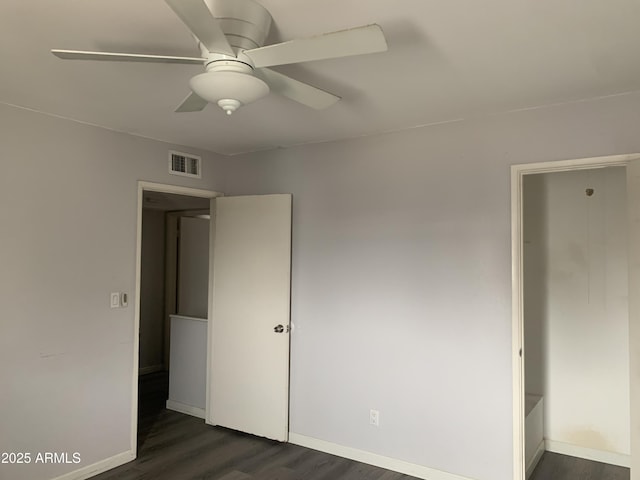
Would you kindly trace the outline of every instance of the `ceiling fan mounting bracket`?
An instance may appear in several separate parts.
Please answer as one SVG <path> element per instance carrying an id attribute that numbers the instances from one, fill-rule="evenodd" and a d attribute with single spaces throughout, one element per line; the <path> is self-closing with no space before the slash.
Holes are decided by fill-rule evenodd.
<path id="1" fill-rule="evenodd" d="M 203 0 L 211 12 L 218 21 L 221 29 L 234 52 L 237 53 L 242 50 L 248 50 L 263 46 L 271 27 L 272 18 L 268 10 L 254 0 Z"/>

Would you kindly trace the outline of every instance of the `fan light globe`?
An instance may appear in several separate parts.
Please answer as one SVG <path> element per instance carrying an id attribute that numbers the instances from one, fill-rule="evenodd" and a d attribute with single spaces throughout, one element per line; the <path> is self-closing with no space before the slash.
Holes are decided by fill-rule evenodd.
<path id="1" fill-rule="evenodd" d="M 226 71 L 212 71 L 194 76 L 190 81 L 190 86 L 193 92 L 205 100 L 211 103 L 218 104 L 230 116 L 238 107 L 255 101 L 265 96 L 269 93 L 269 87 L 265 82 L 250 74 L 240 72 Z"/>

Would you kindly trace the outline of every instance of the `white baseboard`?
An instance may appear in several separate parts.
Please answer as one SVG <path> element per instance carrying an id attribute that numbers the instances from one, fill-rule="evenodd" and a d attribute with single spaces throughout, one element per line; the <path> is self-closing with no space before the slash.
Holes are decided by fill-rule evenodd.
<path id="1" fill-rule="evenodd" d="M 545 451 L 545 442 L 546 441 L 542 440 L 537 447 L 534 455 L 531 460 L 527 466 L 526 471 L 526 478 L 528 479 L 535 469 Z"/>
<path id="2" fill-rule="evenodd" d="M 129 462 L 135 459 L 136 457 L 135 453 L 131 450 L 130 450 L 82 468 L 55 478 L 52 480 L 85 480 L 104 472 L 112 469 Z"/>
<path id="3" fill-rule="evenodd" d="M 177 412 L 193 416 L 198 418 L 205 419 L 205 411 L 204 409 L 185 404 L 171 400 L 166 400 L 166 408 Z"/>
<path id="4" fill-rule="evenodd" d="M 144 375 L 161 371 L 165 368 L 164 367 L 161 363 L 160 365 L 156 365 L 139 368 L 139 375 Z"/>
<path id="5" fill-rule="evenodd" d="M 630 455 L 622 454 L 614 452 L 605 451 L 587 448 L 574 445 L 562 442 L 545 439 L 545 450 L 552 452 L 572 456 L 589 460 L 630 468 L 631 460 Z"/>
<path id="6" fill-rule="evenodd" d="M 372 465 L 419 478 L 427 480 L 472 480 L 472 479 L 430 468 L 425 466 L 419 465 L 357 449 L 348 447 L 290 432 L 289 435 L 289 443 L 320 451 L 345 458 Z"/>

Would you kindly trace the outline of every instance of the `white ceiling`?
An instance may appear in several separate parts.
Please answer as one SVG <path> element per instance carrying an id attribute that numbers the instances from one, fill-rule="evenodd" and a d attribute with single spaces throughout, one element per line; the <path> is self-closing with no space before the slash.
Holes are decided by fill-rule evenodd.
<path id="1" fill-rule="evenodd" d="M 281 67 L 277 70 L 340 96 L 344 99 L 325 111 L 316 111 L 273 94 L 228 116 L 211 104 L 203 112 L 178 114 L 173 111 L 189 92 L 188 79 L 203 71 L 200 66 L 98 62 L 63 61 L 48 53 L 51 48 L 200 56 L 189 31 L 162 0 L 4 0 L 0 2 L 0 101 L 129 133 L 228 154 L 360 136 L 495 113 L 640 90 L 640 0 L 260 0 L 273 16 L 274 24 L 267 44 L 376 22 L 383 27 L 389 45 L 389 52 Z"/>

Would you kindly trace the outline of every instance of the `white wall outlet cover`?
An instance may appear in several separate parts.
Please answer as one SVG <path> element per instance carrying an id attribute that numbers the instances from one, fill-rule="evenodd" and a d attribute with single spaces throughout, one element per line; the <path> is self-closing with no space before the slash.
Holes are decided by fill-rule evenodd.
<path id="1" fill-rule="evenodd" d="M 379 411 L 377 410 L 371 409 L 370 412 L 370 424 L 377 427 L 379 426 Z"/>
<path id="2" fill-rule="evenodd" d="M 128 294 L 124 292 L 122 292 L 121 294 L 120 292 L 119 302 L 120 306 L 125 307 L 129 306 L 128 305 Z"/>
<path id="3" fill-rule="evenodd" d="M 118 308 L 120 305 L 120 295 L 118 292 L 114 292 L 110 294 L 110 308 Z"/>

